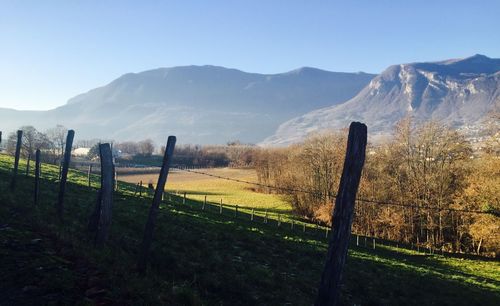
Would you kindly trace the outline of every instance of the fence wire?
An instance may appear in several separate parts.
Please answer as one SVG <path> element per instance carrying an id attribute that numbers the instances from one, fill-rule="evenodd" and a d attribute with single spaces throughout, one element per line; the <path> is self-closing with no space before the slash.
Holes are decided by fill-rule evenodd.
<path id="1" fill-rule="evenodd" d="M 293 188 L 289 188 L 270 185 L 257 182 L 253 182 L 229 177 L 222 176 L 205 172 L 177 167 L 172 167 L 172 169 L 211 177 L 219 179 L 237 182 L 266 188 L 275 190 L 291 192 L 295 192 L 309 194 L 329 200 L 330 199 L 336 199 L 338 196 L 330 193 L 327 194 L 319 192 L 308 190 Z M 494 211 L 469 210 L 465 209 L 443 208 L 428 206 L 403 204 L 396 202 L 362 198 L 356 198 L 356 201 L 363 203 L 369 203 L 381 205 L 394 206 L 408 208 L 427 210 L 443 211 L 463 213 L 482 214 L 500 217 L 500 212 Z"/>

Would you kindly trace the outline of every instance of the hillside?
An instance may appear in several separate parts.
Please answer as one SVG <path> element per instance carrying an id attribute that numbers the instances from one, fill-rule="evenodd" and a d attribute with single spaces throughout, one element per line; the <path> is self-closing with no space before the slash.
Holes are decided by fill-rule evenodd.
<path id="1" fill-rule="evenodd" d="M 151 138 L 159 143 L 163 143 L 167 134 L 176 134 L 182 143 L 209 144 L 222 144 L 237 139 L 246 143 L 255 143 L 270 135 L 282 122 L 309 111 L 342 102 L 355 96 L 375 75 L 363 73 L 346 73 L 332 72 L 306 67 L 284 73 L 274 74 L 260 74 L 214 66 L 181 66 L 126 74 L 106 85 L 89 91 L 70 99 L 67 104 L 52 110 L 33 112 L 0 109 L 0 119 L 4 131 L 13 131 L 22 125 L 36 122 L 36 128 L 43 130 L 59 123 L 82 132 L 76 136 L 80 139 L 96 138 L 103 139 L 113 139 L 118 141 Z"/>
<path id="2" fill-rule="evenodd" d="M 0 288 L 0 299 L 5 305 L 30 304 L 84 304 L 159 305 L 311 305 L 314 300 L 326 250 L 326 241 L 323 231 L 291 229 L 288 223 L 278 227 L 275 219 L 264 225 L 261 218 L 251 222 L 248 214 L 242 213 L 236 217 L 229 211 L 219 216 L 217 206 L 201 211 L 201 202 L 191 201 L 183 206 L 177 198 L 162 203 L 154 238 L 151 266 L 145 278 L 140 276 L 133 269 L 151 197 L 135 197 L 133 184 L 120 183 L 114 198 L 113 219 L 110 238 L 106 248 L 95 250 L 86 232 L 88 217 L 95 203 L 98 177 L 92 176 L 92 188 L 87 187 L 86 174 L 71 171 L 67 190 L 65 224 L 57 225 L 54 205 L 57 195 L 57 167 L 44 165 L 42 169 L 41 202 L 37 208 L 32 206 L 32 191 L 33 177 L 19 176 L 18 189 L 14 192 L 7 190 L 13 159 L 0 154 Z M 466 259 L 426 254 L 393 246 L 377 245 L 376 250 L 352 243 L 349 251 L 342 290 L 342 302 L 347 305 L 497 305 L 500 301 L 500 263 L 493 261 Z M 25 161 L 21 161 L 21 168 L 25 167 Z"/>
<path id="3" fill-rule="evenodd" d="M 391 133 L 395 123 L 406 116 L 411 116 L 418 122 L 432 120 L 439 120 L 455 128 L 463 128 L 469 126 L 477 126 L 486 115 L 493 109 L 500 109 L 500 59 L 494 59 L 481 55 L 476 55 L 469 58 L 437 62 L 404 64 L 391 66 L 371 81 L 358 95 L 342 104 L 335 104 L 331 106 L 313 111 L 283 123 L 277 130 L 275 134 L 263 141 L 263 145 L 284 145 L 302 140 L 308 133 L 324 130 L 346 128 L 351 121 L 361 121 L 368 125 L 371 139 L 376 140 Z"/>

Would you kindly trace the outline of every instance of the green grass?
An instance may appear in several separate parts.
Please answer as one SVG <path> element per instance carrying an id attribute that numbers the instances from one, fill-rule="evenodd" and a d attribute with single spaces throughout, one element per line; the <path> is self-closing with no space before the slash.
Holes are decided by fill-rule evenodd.
<path id="1" fill-rule="evenodd" d="M 54 205 L 57 197 L 57 168 L 45 165 L 42 171 L 41 204 L 33 208 L 32 194 L 33 178 L 19 175 L 17 189 L 13 192 L 9 191 L 10 171 L 13 159 L 0 155 L 0 289 L 1 305 L 24 304 L 94 304 L 98 303 L 140 305 L 311 305 L 314 301 L 327 247 L 324 232 L 310 229 L 303 234 L 300 227 L 292 231 L 287 224 L 278 228 L 275 220 L 263 225 L 261 218 L 251 223 L 247 214 L 241 213 L 236 217 L 230 210 L 219 216 L 217 206 L 208 206 L 205 211 L 200 211 L 201 203 L 191 202 L 186 205 L 163 202 L 157 222 L 149 270 L 143 278 L 134 269 L 138 249 L 151 199 L 134 197 L 132 184 L 121 183 L 114 199 L 113 220 L 110 237 L 105 249 L 95 249 L 86 231 L 86 223 L 95 203 L 95 189 L 88 189 L 85 173 L 71 172 L 65 203 L 65 223 L 61 225 L 56 221 Z M 388 246 L 377 246 L 377 250 L 351 245 L 345 270 L 342 300 L 345 305 L 498 305 L 500 301 L 500 264 L 496 261 L 453 258 L 419 253 Z M 97 187 L 98 177 L 93 177 L 93 185 Z"/>

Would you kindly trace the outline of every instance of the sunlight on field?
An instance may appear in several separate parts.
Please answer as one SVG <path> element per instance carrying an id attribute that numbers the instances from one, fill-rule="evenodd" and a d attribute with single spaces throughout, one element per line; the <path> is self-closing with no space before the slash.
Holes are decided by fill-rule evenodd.
<path id="1" fill-rule="evenodd" d="M 171 171 L 169 175 L 166 187 L 168 192 L 174 192 L 182 194 L 186 192 L 187 199 L 204 200 L 205 194 L 207 197 L 207 201 L 217 203 L 222 199 L 224 204 L 235 205 L 243 207 L 268 208 L 285 212 L 290 211 L 290 206 L 280 195 L 266 194 L 254 191 L 255 186 L 247 184 L 210 177 L 199 174 L 177 171 Z M 201 172 L 206 172 L 215 175 L 253 182 L 258 181 L 254 170 L 248 169 L 218 168 L 216 169 L 202 169 Z M 150 183 L 156 184 L 158 174 L 135 174 L 133 175 L 119 175 L 119 180 L 132 183 L 136 183 L 142 180 L 144 185 Z"/>

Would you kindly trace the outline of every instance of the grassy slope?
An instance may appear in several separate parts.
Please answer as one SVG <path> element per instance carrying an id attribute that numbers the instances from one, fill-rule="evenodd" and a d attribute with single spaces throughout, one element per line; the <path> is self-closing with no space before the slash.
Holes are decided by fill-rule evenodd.
<path id="1" fill-rule="evenodd" d="M 133 198 L 133 185 L 120 184 L 120 193 L 115 194 L 112 230 L 109 243 L 103 250 L 95 250 L 86 234 L 86 222 L 95 202 L 95 191 L 85 186 L 85 176 L 72 171 L 67 189 L 65 223 L 62 227 L 56 223 L 54 205 L 57 194 L 56 169 L 48 166 L 43 167 L 42 201 L 38 208 L 32 206 L 32 177 L 19 176 L 18 189 L 13 193 L 8 190 L 12 159 L 0 155 L 0 297 L 1 304 L 43 304 L 61 301 L 65 304 L 109 303 L 113 301 L 120 304 L 233 305 L 238 304 L 257 305 L 309 305 L 313 303 L 326 249 L 326 241 L 321 233 L 307 233 L 283 227 L 278 228 L 275 223 L 250 222 L 243 214 L 236 222 L 232 214 L 218 216 L 216 207 L 206 212 L 176 204 L 163 203 L 155 234 L 150 271 L 144 279 L 133 272 L 137 250 L 151 199 Z M 407 250 L 397 252 L 393 248 L 381 246 L 375 250 L 352 246 L 349 252 L 342 291 L 344 304 L 381 305 L 420 305 L 425 304 L 448 305 L 498 305 L 500 301 L 500 266 L 498 262 L 427 256 Z"/>

